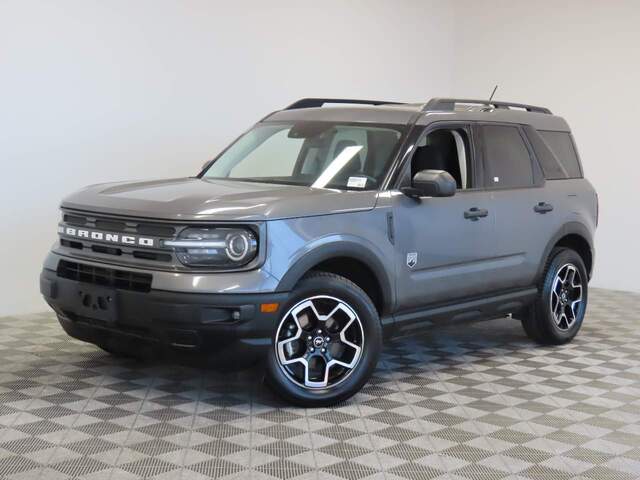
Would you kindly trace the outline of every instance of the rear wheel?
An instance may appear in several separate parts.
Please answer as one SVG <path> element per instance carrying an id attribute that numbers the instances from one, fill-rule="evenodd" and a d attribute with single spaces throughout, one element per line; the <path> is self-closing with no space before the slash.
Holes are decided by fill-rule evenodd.
<path id="1" fill-rule="evenodd" d="M 560 248 L 552 251 L 543 276 L 538 297 L 532 306 L 523 314 L 522 323 L 525 331 L 530 338 L 541 344 L 561 344 L 571 341 L 581 327 L 586 309 L 588 294 L 588 275 L 582 259 L 578 253 L 573 250 L 565 248 Z"/>
<path id="2" fill-rule="evenodd" d="M 293 403 L 310 407 L 331 405 L 353 396 L 368 379 L 376 365 L 381 348 L 382 334 L 378 314 L 370 298 L 357 285 L 343 277 L 329 273 L 317 272 L 305 277 L 295 289 L 276 330 L 272 349 L 268 355 L 267 381 L 278 394 Z"/>

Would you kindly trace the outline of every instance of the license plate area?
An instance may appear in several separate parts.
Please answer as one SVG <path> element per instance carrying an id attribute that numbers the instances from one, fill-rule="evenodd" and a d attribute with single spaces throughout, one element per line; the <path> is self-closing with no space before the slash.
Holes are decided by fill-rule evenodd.
<path id="1" fill-rule="evenodd" d="M 117 292 L 115 289 L 88 285 L 82 285 L 78 287 L 77 292 L 79 299 L 78 315 L 109 323 L 115 323 L 117 320 Z"/>

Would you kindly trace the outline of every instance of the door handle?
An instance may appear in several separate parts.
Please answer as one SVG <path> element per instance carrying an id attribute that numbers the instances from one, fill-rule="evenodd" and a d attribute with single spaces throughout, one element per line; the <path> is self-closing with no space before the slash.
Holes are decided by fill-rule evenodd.
<path id="1" fill-rule="evenodd" d="M 465 219 L 469 219 L 473 221 L 477 221 L 480 217 L 485 217 L 489 214 L 487 209 L 480 209 L 476 207 L 474 207 L 464 212 L 464 217 Z"/>
<path id="2" fill-rule="evenodd" d="M 537 213 L 544 214 L 553 210 L 553 206 L 552 205 L 545 202 L 539 202 L 538 204 L 534 206 L 533 210 Z"/>

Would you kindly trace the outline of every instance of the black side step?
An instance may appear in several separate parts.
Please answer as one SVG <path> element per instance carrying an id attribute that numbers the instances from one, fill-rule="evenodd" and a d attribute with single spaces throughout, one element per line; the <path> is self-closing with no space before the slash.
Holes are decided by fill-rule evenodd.
<path id="1" fill-rule="evenodd" d="M 505 316 L 518 311 L 530 304 L 538 294 L 537 288 L 533 287 L 495 295 L 488 297 L 469 300 L 407 312 L 395 313 L 393 326 L 389 325 L 392 336 L 402 335 L 423 328 L 428 328 L 442 322 L 447 324 L 481 320 L 487 320 Z"/>

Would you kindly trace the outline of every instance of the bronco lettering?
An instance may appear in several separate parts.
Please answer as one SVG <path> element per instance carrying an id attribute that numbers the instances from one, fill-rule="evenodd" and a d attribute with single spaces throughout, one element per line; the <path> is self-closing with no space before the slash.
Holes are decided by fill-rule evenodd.
<path id="1" fill-rule="evenodd" d="M 135 245 L 148 247 L 152 247 L 156 244 L 154 238 L 131 236 L 133 235 L 121 235 L 113 233 L 107 233 L 84 229 L 79 229 L 71 227 L 65 227 L 61 226 L 58 231 L 66 235 L 81 238 L 91 238 L 92 240 L 101 241 L 131 245 Z"/>

